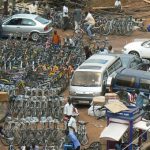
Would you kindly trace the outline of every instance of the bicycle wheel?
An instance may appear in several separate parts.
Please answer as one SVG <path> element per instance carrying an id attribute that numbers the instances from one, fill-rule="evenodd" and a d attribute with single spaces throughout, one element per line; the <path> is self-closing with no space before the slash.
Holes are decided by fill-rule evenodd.
<path id="1" fill-rule="evenodd" d="M 109 35 L 111 30 L 110 29 L 110 22 L 106 22 L 108 23 L 102 25 L 100 29 L 100 33 L 103 35 Z"/>
<path id="2" fill-rule="evenodd" d="M 80 140 L 81 145 L 83 145 L 83 146 L 88 144 L 89 140 L 89 138 L 87 134 L 86 133 L 84 134 L 79 134 L 78 136 L 79 142 Z"/>
<path id="3" fill-rule="evenodd" d="M 102 150 L 102 147 L 100 142 L 96 141 L 92 143 L 91 143 L 87 150 Z"/>
<path id="4" fill-rule="evenodd" d="M 82 29 L 76 29 L 74 32 L 73 37 L 81 40 L 83 37 L 84 32 L 83 31 Z"/>

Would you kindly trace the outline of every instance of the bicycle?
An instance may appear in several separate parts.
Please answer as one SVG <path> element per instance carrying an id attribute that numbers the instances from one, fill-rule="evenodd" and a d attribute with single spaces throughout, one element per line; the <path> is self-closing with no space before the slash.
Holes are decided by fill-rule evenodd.
<path id="1" fill-rule="evenodd" d="M 78 125 L 77 136 L 81 144 L 84 145 L 88 144 L 89 140 L 86 129 L 86 124 L 87 126 L 88 122 L 82 121 L 78 121 Z"/>
<path id="2" fill-rule="evenodd" d="M 74 31 L 73 37 L 77 38 L 81 40 L 86 32 L 87 35 L 87 32 L 85 28 L 85 26 L 83 22 L 80 22 L 79 25 L 80 28 L 79 28 L 75 30 Z M 91 29 L 92 34 L 94 34 L 94 38 L 95 38 L 99 37 L 100 33 L 100 27 L 96 22 L 95 27 L 94 25 Z"/>

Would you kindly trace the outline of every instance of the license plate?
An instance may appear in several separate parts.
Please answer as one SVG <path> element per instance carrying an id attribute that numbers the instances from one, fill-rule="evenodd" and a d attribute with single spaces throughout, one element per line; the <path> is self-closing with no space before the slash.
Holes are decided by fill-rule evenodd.
<path id="1" fill-rule="evenodd" d="M 79 103 L 88 104 L 89 104 L 89 101 L 79 101 Z"/>

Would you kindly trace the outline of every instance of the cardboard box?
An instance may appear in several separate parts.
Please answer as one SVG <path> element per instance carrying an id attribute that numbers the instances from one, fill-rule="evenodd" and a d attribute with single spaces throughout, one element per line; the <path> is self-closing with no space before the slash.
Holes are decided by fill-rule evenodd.
<path id="1" fill-rule="evenodd" d="M 9 100 L 9 96 L 7 92 L 0 92 L 0 102 L 8 102 Z"/>
<path id="2" fill-rule="evenodd" d="M 105 96 L 105 98 L 108 103 L 117 101 L 121 101 L 120 100 L 117 94 L 115 93 L 106 93 Z"/>
<path id="3" fill-rule="evenodd" d="M 93 99 L 92 104 L 95 105 L 104 105 L 106 103 L 105 100 L 105 96 L 96 96 L 98 97 L 93 97 Z"/>

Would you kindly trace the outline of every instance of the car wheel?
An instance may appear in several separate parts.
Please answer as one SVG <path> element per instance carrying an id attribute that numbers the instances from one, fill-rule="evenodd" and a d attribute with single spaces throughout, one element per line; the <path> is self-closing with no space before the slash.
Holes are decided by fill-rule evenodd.
<path id="1" fill-rule="evenodd" d="M 37 41 L 39 38 L 39 34 L 37 32 L 33 32 L 32 34 L 31 32 L 31 38 L 33 41 Z"/>
<path id="2" fill-rule="evenodd" d="M 135 51 L 132 51 L 128 53 L 134 55 L 135 55 L 139 57 L 140 57 L 139 53 Z"/>

